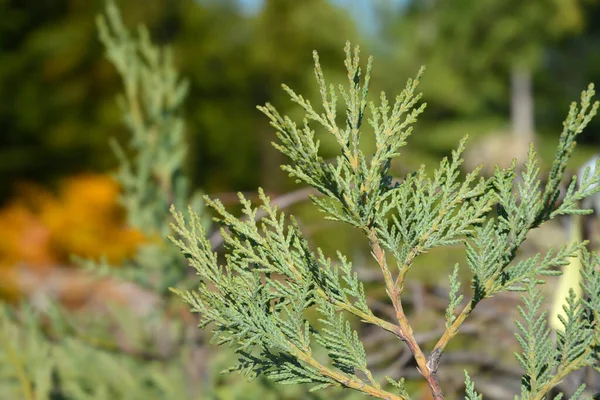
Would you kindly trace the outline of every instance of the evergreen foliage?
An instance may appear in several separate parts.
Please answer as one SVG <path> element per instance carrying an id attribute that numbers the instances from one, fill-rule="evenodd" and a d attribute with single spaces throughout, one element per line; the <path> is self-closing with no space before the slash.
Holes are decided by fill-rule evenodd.
<path id="1" fill-rule="evenodd" d="M 169 204 L 197 204 L 194 212 L 202 212 L 201 206 L 189 192 L 188 183 L 182 173 L 186 149 L 181 109 L 188 88 L 175 71 L 169 50 L 164 51 L 151 43 L 147 31 L 142 27 L 135 36 L 124 26 L 118 8 L 108 1 L 105 16 L 98 16 L 98 29 L 108 57 L 123 78 L 124 93 L 119 99 L 125 123 L 132 137 L 127 151 L 114 141 L 113 146 L 121 164 L 116 177 L 122 188 L 122 202 L 127 214 L 129 225 L 142 231 L 148 236 L 133 260 L 121 265 L 109 265 L 106 261 L 98 264 L 91 260 L 79 260 L 99 276 L 136 283 L 150 293 L 140 303 L 154 299 L 154 304 L 138 304 L 138 311 L 107 303 L 104 316 L 71 314 L 55 305 L 42 312 L 26 306 L 15 312 L 3 305 L 0 311 L 0 397 L 31 400 L 59 399 L 172 399 L 199 398 L 207 392 L 190 384 L 189 366 L 194 352 L 198 347 L 199 335 L 189 335 L 182 323 L 169 316 L 173 311 L 168 289 L 172 285 L 186 285 L 186 260 L 163 239 L 169 230 Z"/>
<path id="2" fill-rule="evenodd" d="M 146 290 L 146 298 L 136 299 L 135 310 L 106 302 L 104 311 L 72 313 L 55 304 L 45 304 L 42 310 L 28 305 L 13 309 L 5 305 L 0 305 L 0 398 L 29 400 L 180 399 L 217 399 L 221 398 L 254 399 L 259 395 L 266 400 L 273 400 L 295 395 L 293 391 L 283 392 L 260 381 L 255 384 L 238 386 L 222 379 L 211 370 L 223 365 L 223 357 L 213 357 L 204 349 L 201 333 L 174 316 L 185 316 L 180 303 L 167 289 L 171 286 L 189 287 L 186 260 L 179 251 L 164 240 L 170 229 L 171 215 L 168 208 L 172 204 L 190 204 L 199 225 L 205 228 L 210 223 L 197 215 L 204 215 L 199 196 L 192 194 L 182 170 L 186 149 L 182 113 L 183 101 L 186 95 L 186 84 L 174 69 L 170 52 L 151 43 L 144 27 L 134 34 L 125 27 L 119 11 L 113 2 L 107 2 L 106 13 L 97 19 L 100 37 L 106 48 L 108 58 L 116 67 L 123 80 L 124 92 L 119 98 L 124 121 L 132 138 L 126 147 L 111 142 L 120 163 L 116 178 L 122 186 L 122 201 L 130 225 L 144 232 L 148 237 L 133 259 L 121 265 L 109 265 L 108 261 L 77 260 L 97 276 L 136 284 Z"/>
<path id="3" fill-rule="evenodd" d="M 135 154 L 131 163 L 125 151 L 113 138 L 111 144 L 120 161 L 120 167 L 116 177 L 122 188 L 122 202 L 130 225 L 145 233 L 150 239 L 149 244 L 140 248 L 134 268 L 120 268 L 120 272 L 130 272 L 129 277 L 161 293 L 166 293 L 169 287 L 185 279 L 185 267 L 183 258 L 169 246 L 165 246 L 163 239 L 169 232 L 169 208 L 171 204 L 182 205 L 189 203 L 196 212 L 202 212 L 199 194 L 190 197 L 189 181 L 183 172 L 186 149 L 184 123 L 182 115 L 182 106 L 188 90 L 187 82 L 180 78 L 174 66 L 170 49 L 161 50 L 150 42 L 149 34 L 144 26 L 139 28 L 137 37 L 133 36 L 123 24 L 118 10 L 113 3 L 108 2 L 105 17 L 98 17 L 97 22 L 100 38 L 106 48 L 107 57 L 116 68 L 123 81 L 124 93 L 118 100 L 122 110 L 124 122 L 131 134 L 129 149 Z M 115 271 L 111 268 L 104 271 Z"/>
<path id="4" fill-rule="evenodd" d="M 62 399 L 90 400 L 95 399 L 139 399 L 158 398 L 171 399 L 194 398 L 189 392 L 184 365 L 185 354 L 179 355 L 171 362 L 166 362 L 159 357 L 152 359 L 152 354 L 158 354 L 156 348 L 146 343 L 149 360 L 140 355 L 127 353 L 114 343 L 114 333 L 110 331 L 105 321 L 94 329 L 92 335 L 86 333 L 91 328 L 81 323 L 80 318 L 71 318 L 57 308 L 52 309 L 50 315 L 43 315 L 30 307 L 24 307 L 16 313 L 3 304 L 0 308 L 0 388 L 3 398 L 31 400 Z M 140 329 L 135 319 L 124 325 L 127 330 Z M 136 339 L 133 335 L 127 338 L 137 345 Z M 125 317 L 131 319 L 131 314 Z"/>
<path id="5" fill-rule="evenodd" d="M 361 70 L 358 47 L 345 46 L 348 86 L 328 86 L 315 51 L 315 73 L 323 109 L 319 111 L 311 102 L 284 85 L 284 89 L 304 111 L 304 119 L 299 124 L 269 104 L 259 108 L 270 120 L 279 140 L 274 146 L 290 159 L 283 169 L 297 181 L 316 188 L 323 196 L 311 198 L 325 218 L 346 223 L 362 232 L 379 267 L 396 316 L 393 322 L 376 316 L 369 307 L 362 284 L 343 253 L 336 263 L 310 248 L 295 219 L 277 210 L 260 188 L 258 207 L 239 194 L 245 218 L 239 219 L 225 209 L 219 200 L 206 198 L 207 205 L 216 212 L 215 221 L 220 224 L 227 252 L 223 261 L 212 250 L 200 217 L 190 210 L 190 218 L 173 209 L 175 235 L 172 239 L 196 270 L 201 282 L 197 290 L 177 291 L 201 317 L 200 328 L 212 326 L 215 344 L 232 346 L 240 360 L 229 371 L 240 371 L 252 379 L 262 374 L 280 384 L 309 384 L 312 391 L 333 386 L 349 388 L 380 399 L 409 399 L 403 382 L 386 377 L 390 385 L 384 387 L 367 366 L 365 348 L 347 320 L 352 316 L 390 332 L 407 345 L 435 400 L 444 398 L 436 375 L 444 350 L 474 308 L 485 299 L 505 291 L 525 291 L 517 337 L 524 351 L 516 356 L 525 371 L 520 399 L 543 399 L 570 372 L 595 363 L 598 335 L 597 257 L 587 257 L 584 262 L 585 301 L 569 296 L 565 310 L 564 329 L 553 346 L 544 314 L 540 314 L 542 297 L 537 287 L 545 276 L 557 275 L 567 259 L 582 250 L 583 243 L 569 244 L 560 249 L 520 260 L 516 256 L 529 231 L 559 215 L 573 215 L 592 212 L 578 208 L 577 201 L 598 191 L 599 174 L 587 174 L 580 183 L 574 176 L 559 205 L 560 183 L 578 136 L 598 110 L 598 102 L 592 104 L 593 86 L 582 92 L 580 104 L 572 104 L 562 132 L 552 167 L 547 177 L 542 177 L 533 145 L 523 168 L 497 168 L 492 178 L 479 177 L 479 168 L 461 177 L 460 170 L 466 137 L 430 176 L 423 167 L 399 180 L 390 175 L 391 161 L 398 159 L 417 119 L 425 107 L 417 90 L 423 69 L 391 103 L 383 92 L 378 103 L 367 100 L 372 60 Z M 458 265 L 450 278 L 450 295 L 445 332 L 428 355 L 419 345 L 405 314 L 401 300 L 405 278 L 417 257 L 433 248 L 463 243 L 466 253 L 466 266 L 472 273 L 472 293 L 465 303 L 457 279 Z M 331 135 L 339 145 L 340 153 L 332 162 L 319 155 L 320 134 Z M 376 145 L 371 157 L 360 146 L 366 125 L 371 127 Z M 469 399 L 481 398 L 467 374 L 466 391 Z M 327 362 L 316 354 L 324 348 L 330 358 Z M 259 222 L 259 210 L 266 215 Z"/>

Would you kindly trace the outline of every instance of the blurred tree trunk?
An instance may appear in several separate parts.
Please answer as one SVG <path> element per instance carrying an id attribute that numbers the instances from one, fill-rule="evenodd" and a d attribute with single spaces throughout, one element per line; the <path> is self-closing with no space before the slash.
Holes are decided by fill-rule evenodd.
<path id="1" fill-rule="evenodd" d="M 512 130 L 514 137 L 529 143 L 534 140 L 534 112 L 533 93 L 531 71 L 529 68 L 521 66 L 513 66 L 511 73 L 511 112 Z"/>

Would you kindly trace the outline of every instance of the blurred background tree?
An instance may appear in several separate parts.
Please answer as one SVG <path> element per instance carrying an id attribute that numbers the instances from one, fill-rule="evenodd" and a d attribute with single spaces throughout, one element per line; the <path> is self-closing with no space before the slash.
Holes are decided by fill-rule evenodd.
<path id="1" fill-rule="evenodd" d="M 305 54 L 319 48 L 326 72 L 344 39 L 361 42 L 366 51 L 373 50 L 378 58 L 377 82 L 385 82 L 383 89 L 398 87 L 423 63 L 429 68 L 423 83 L 429 107 L 424 126 L 430 121 L 454 123 L 456 134 L 444 141 L 436 141 L 436 132 L 425 131 L 418 139 L 417 154 L 426 159 L 431 152 L 444 153 L 465 129 L 479 134 L 496 129 L 518 131 L 530 138 L 534 131 L 543 136 L 554 133 L 568 99 L 597 76 L 600 62 L 593 49 L 600 39 L 595 21 L 600 9 L 596 0 L 537 0 L 528 2 L 492 0 L 413 1 L 409 0 L 350 1 L 224 0 L 156 0 L 149 2 L 125 0 L 118 2 L 128 24 L 147 23 L 156 43 L 172 43 L 182 74 L 191 78 L 191 95 L 187 106 L 188 132 L 192 155 L 188 166 L 195 183 L 210 192 L 250 189 L 260 184 L 271 190 L 281 191 L 290 188 L 279 169 L 279 157 L 271 149 L 269 128 L 253 107 L 268 100 L 286 106 L 279 84 L 284 82 L 304 93 L 314 89 L 310 60 Z M 78 171 L 105 171 L 115 165 L 106 141 L 107 136 L 123 137 L 118 110 L 111 96 L 119 85 L 115 73 L 101 57 L 101 47 L 95 35 L 93 20 L 103 1 L 64 0 L 28 2 L 1 0 L 0 45 L 0 132 L 0 200 L 6 200 L 17 182 L 25 180 L 48 184 Z M 594 145 L 595 125 L 583 139 Z M 512 114 L 512 128 L 507 124 Z"/>
<path id="2" fill-rule="evenodd" d="M 427 78 L 423 83 L 429 106 L 427 116 L 430 121 L 452 123 L 459 136 L 451 135 L 454 142 L 466 131 L 479 135 L 493 131 L 513 134 L 505 142 L 519 141 L 525 149 L 538 133 L 542 136 L 538 142 L 543 148 L 549 135 L 555 135 L 555 128 L 560 122 L 559 116 L 570 98 L 585 85 L 584 81 L 594 81 L 595 76 L 587 75 L 582 81 L 580 71 L 586 67 L 597 70 L 590 52 L 569 57 L 570 71 L 560 68 L 558 60 L 573 51 L 574 44 L 580 41 L 587 42 L 595 36 L 594 14 L 598 14 L 598 2 L 581 0 L 540 0 L 524 2 L 518 1 L 488 0 L 477 1 L 463 0 L 442 1 L 428 0 L 424 1 L 407 1 L 400 5 L 386 1 L 378 8 L 381 24 L 381 52 L 389 56 L 393 65 L 401 66 L 401 76 L 423 64 L 427 65 Z M 594 125 L 584 139 L 589 140 L 599 125 Z M 424 134 L 422 145 L 436 141 Z M 442 151 L 447 151 L 447 140 L 442 140 Z M 507 145 L 496 142 L 506 152 Z"/>
<path id="3" fill-rule="evenodd" d="M 303 91 L 312 77 L 310 58 L 305 56 L 318 47 L 325 56 L 338 52 L 341 41 L 356 38 L 356 28 L 345 10 L 333 4 L 318 0 L 295 2 L 280 0 L 267 1 L 261 10 L 250 14 L 236 1 L 157 0 L 149 2 L 119 1 L 126 22 L 134 26 L 143 21 L 149 28 L 155 41 L 160 44 L 172 43 L 180 69 L 191 81 L 191 100 L 188 104 L 189 138 L 193 147 L 190 171 L 204 171 L 193 176 L 195 182 L 214 190 L 247 189 L 255 187 L 260 180 L 270 189 L 276 188 L 280 177 L 266 124 L 255 109 L 255 105 L 277 100 L 283 80 Z M 75 0 L 28 2 L 1 0 L 0 9 L 4 19 L 0 24 L 0 99 L 3 105 L 0 115 L 0 173 L 3 177 L 0 197 L 5 199 L 14 183 L 23 179 L 47 183 L 74 172 L 84 170 L 103 171 L 115 165 L 107 144 L 107 136 L 123 136 L 119 113 L 113 99 L 118 83 L 116 75 L 102 57 L 93 20 L 103 2 Z"/>

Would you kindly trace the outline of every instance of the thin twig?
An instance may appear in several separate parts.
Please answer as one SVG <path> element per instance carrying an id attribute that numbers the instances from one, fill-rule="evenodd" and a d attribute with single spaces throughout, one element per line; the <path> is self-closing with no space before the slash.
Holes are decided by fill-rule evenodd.
<path id="1" fill-rule="evenodd" d="M 350 377 L 340 372 L 335 371 L 328 368 L 315 359 L 315 358 L 299 349 L 290 343 L 290 345 L 295 356 L 300 360 L 318 370 L 320 374 L 324 375 L 332 379 L 346 387 L 351 388 L 373 397 L 386 400 L 408 400 L 406 397 L 400 396 L 375 387 L 370 385 L 365 382 L 354 377 Z"/>
<path id="2" fill-rule="evenodd" d="M 435 346 L 430 357 L 431 360 L 429 362 L 436 366 L 439 362 L 441 355 L 451 339 L 457 334 L 459 329 L 464 321 L 470 314 L 473 309 L 475 303 L 473 299 L 468 303 L 467 303 L 458 316 L 453 322 L 449 328 L 447 328 L 442 336 L 438 341 Z M 432 358 L 435 353 L 437 355 L 437 359 Z"/>
<path id="3" fill-rule="evenodd" d="M 372 251 L 372 253 L 381 269 L 384 279 L 387 293 L 392 301 L 396 314 L 397 321 L 400 328 L 398 335 L 408 346 L 415 359 L 420 373 L 428 381 L 434 400 L 440 400 L 444 399 L 436 374 L 437 369 L 428 364 L 427 359 L 415 339 L 412 329 L 404 312 L 400 297 L 400 290 L 388 267 L 385 253 L 379 242 L 378 234 L 373 226 L 367 230 L 367 234 Z"/>

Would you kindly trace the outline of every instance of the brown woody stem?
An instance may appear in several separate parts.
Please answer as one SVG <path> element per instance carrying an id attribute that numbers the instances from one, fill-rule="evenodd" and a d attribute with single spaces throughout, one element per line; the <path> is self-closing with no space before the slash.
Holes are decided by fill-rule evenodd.
<path id="1" fill-rule="evenodd" d="M 472 299 L 463 309 L 453 322 L 450 327 L 446 329 L 442 337 L 438 341 L 435 346 L 432 355 L 438 352 L 440 357 L 442 353 L 450 340 L 457 334 L 460 327 L 465 320 L 469 315 L 473 309 L 475 304 Z"/>
<path id="2" fill-rule="evenodd" d="M 290 344 L 296 357 L 300 360 L 318 370 L 320 374 L 328 377 L 334 380 L 344 386 L 361 392 L 372 397 L 387 400 L 409 400 L 405 397 L 393 394 L 369 384 L 354 377 L 348 376 L 338 371 L 332 370 L 320 363 L 310 355 Z"/>
<path id="3" fill-rule="evenodd" d="M 371 227 L 367 230 L 367 234 L 372 251 L 372 253 L 381 269 L 386 285 L 386 291 L 391 299 L 395 310 L 399 328 L 397 336 L 407 344 L 417 364 L 419 372 L 427 381 L 434 399 L 439 400 L 444 399 L 436 374 L 437 368 L 437 363 L 429 365 L 427 359 L 416 341 L 411 327 L 405 314 L 401 303 L 400 294 L 400 289 L 393 278 L 387 264 L 385 253 L 380 244 L 375 227 Z"/>

